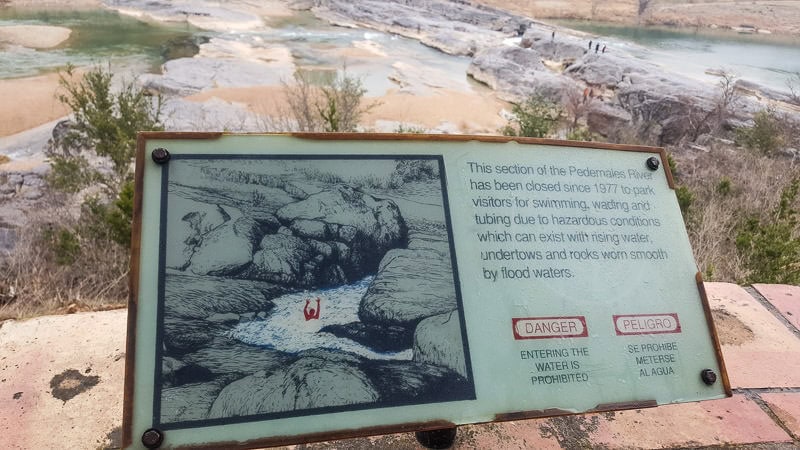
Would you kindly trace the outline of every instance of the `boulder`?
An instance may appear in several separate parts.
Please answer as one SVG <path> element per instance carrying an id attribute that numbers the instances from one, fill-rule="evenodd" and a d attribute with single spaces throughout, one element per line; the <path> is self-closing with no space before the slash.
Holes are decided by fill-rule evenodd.
<path id="1" fill-rule="evenodd" d="M 76 155 L 86 149 L 85 148 L 74 138 L 83 136 L 79 134 L 76 129 L 77 123 L 72 120 L 66 119 L 58 122 L 54 127 L 51 134 L 51 138 L 47 142 L 45 149 L 45 153 L 49 156 L 59 155 L 68 156 Z"/>
<path id="2" fill-rule="evenodd" d="M 190 58 L 181 58 L 168 61 L 162 66 L 162 74 L 145 74 L 140 76 L 140 81 L 145 88 L 177 96 L 187 96 L 208 89 L 222 87 L 244 87 L 262 85 L 278 85 L 282 79 L 290 79 L 292 75 L 292 68 L 289 64 L 277 63 L 270 63 L 258 60 L 248 60 L 225 57 L 209 57 L 197 56 Z"/>
<path id="3" fill-rule="evenodd" d="M 170 423 L 206 419 L 211 406 L 225 385 L 218 381 L 209 382 L 189 384 L 177 387 L 170 387 L 166 388 L 161 391 L 161 423 Z"/>
<path id="4" fill-rule="evenodd" d="M 223 327 L 203 320 L 179 318 L 168 316 L 164 318 L 164 327 L 163 340 L 164 346 L 170 355 L 178 355 L 199 349 L 209 344 L 214 338 L 215 334 L 224 331 Z"/>
<path id="5" fill-rule="evenodd" d="M 452 401 L 475 398 L 474 388 L 471 382 L 457 373 L 445 367 L 415 362 L 381 361 L 363 365 L 363 370 L 373 382 L 379 393 L 382 402 L 391 402 L 396 404 L 444 401 Z"/>
<path id="6" fill-rule="evenodd" d="M 334 270 L 337 265 L 344 272 L 349 282 L 358 279 L 369 273 L 374 273 L 382 256 L 390 249 L 405 246 L 407 238 L 407 227 L 398 207 L 393 201 L 378 198 L 345 185 L 340 185 L 331 189 L 310 195 L 307 199 L 287 205 L 277 211 L 276 216 L 296 235 L 326 242 L 331 246 Z M 295 241 L 292 246 L 305 251 L 304 245 Z M 347 248 L 346 252 L 337 251 L 343 243 Z"/>
<path id="7" fill-rule="evenodd" d="M 175 373 L 180 369 L 186 366 L 186 364 L 179 360 L 165 355 L 161 360 L 161 373 L 162 387 L 172 387 L 176 385 L 175 380 Z"/>
<path id="8" fill-rule="evenodd" d="M 200 236 L 200 240 L 196 245 L 190 260 L 188 270 L 197 275 L 228 276 L 236 275 L 252 262 L 254 249 L 261 238 L 260 226 L 255 220 L 245 217 L 241 217 L 235 220 L 230 220 Z"/>
<path id="9" fill-rule="evenodd" d="M 414 334 L 414 344 L 413 349 L 414 361 L 433 365 L 446 367 L 458 373 L 463 377 L 468 377 L 462 337 L 462 330 L 458 312 L 452 310 L 451 312 L 427 318 L 419 323 Z"/>
<path id="10" fill-rule="evenodd" d="M 533 95 L 541 96 L 555 102 L 560 102 L 563 92 L 579 89 L 577 84 L 569 78 L 553 72 L 546 68 L 542 62 L 542 56 L 535 50 L 512 46 L 497 46 L 483 50 L 476 54 L 467 71 L 470 76 L 494 89 L 501 99 L 514 103 L 520 103 Z"/>
<path id="11" fill-rule="evenodd" d="M 605 102 L 593 102 L 586 114 L 586 121 L 590 129 L 605 136 L 611 136 L 615 131 L 624 127 L 628 128 L 632 118 L 630 113 L 618 107 L 614 107 Z"/>
<path id="12" fill-rule="evenodd" d="M 630 58 L 613 55 L 593 53 L 589 52 L 569 67 L 565 72 L 567 75 L 580 80 L 590 85 L 608 88 L 615 88 L 622 82 L 626 75 L 633 73 L 638 74 L 646 74 L 656 68 Z"/>
<path id="13" fill-rule="evenodd" d="M 194 364 L 206 368 L 216 375 L 235 374 L 241 377 L 260 371 L 271 371 L 286 365 L 291 359 L 281 352 L 249 345 L 233 339 L 218 336 L 202 348 L 194 352 L 183 355 L 180 360 L 184 364 Z"/>
<path id="14" fill-rule="evenodd" d="M 347 324 L 338 324 L 325 326 L 319 331 L 330 333 L 338 337 L 347 338 L 366 346 L 377 352 L 398 352 L 411 348 L 413 341 L 413 329 L 394 325 L 365 324 L 360 322 L 355 322 Z"/>
<path id="15" fill-rule="evenodd" d="M 554 39 L 550 36 L 553 30 L 539 26 L 534 26 L 527 30 L 520 41 L 520 47 L 525 48 L 531 48 L 535 50 L 544 58 L 552 61 L 563 62 L 573 61 L 582 57 L 588 52 L 582 40 L 576 38 L 568 35 L 559 35 L 558 39 Z"/>
<path id="16" fill-rule="evenodd" d="M 361 322 L 388 325 L 412 326 L 424 318 L 452 311 L 457 308 L 457 303 L 450 259 L 433 250 L 419 250 L 398 249 L 388 252 L 383 260 L 379 271 L 362 299 L 359 309 L 359 317 Z"/>
<path id="17" fill-rule="evenodd" d="M 241 314 L 253 311 L 269 311 L 274 306 L 270 300 L 288 292 L 286 288 L 271 284 L 255 281 L 212 277 L 208 276 L 202 277 L 168 271 L 165 280 L 165 315 L 169 318 L 179 318 L 198 319 L 203 321 L 210 316 L 216 313 L 237 313 Z"/>
<path id="18" fill-rule="evenodd" d="M 428 250 L 436 252 L 443 258 L 450 258 L 450 245 L 449 240 L 439 235 L 416 231 L 410 231 L 407 248 L 410 250 Z"/>
<path id="19" fill-rule="evenodd" d="M 355 3 L 343 0 L 325 0 L 317 2 L 313 11 L 317 16 L 334 24 L 345 26 L 364 26 L 417 39 L 424 44 L 453 55 L 472 55 L 480 49 L 500 44 L 502 40 L 518 33 L 516 32 L 530 20 L 487 6 L 440 0 L 409 0 L 401 2 L 390 2 L 370 0 Z"/>
<path id="20" fill-rule="evenodd" d="M 253 257 L 252 265 L 238 276 L 242 278 L 268 281 L 281 284 L 285 286 L 306 287 L 336 285 L 346 282 L 343 272 L 337 261 L 338 252 L 333 251 L 336 248 L 322 242 L 280 233 L 265 235 Z"/>
<path id="21" fill-rule="evenodd" d="M 211 407 L 210 418 L 220 418 L 338 406 L 376 402 L 379 398 L 378 393 L 373 384 L 363 372 L 348 362 L 316 357 L 304 357 L 287 367 L 281 368 L 269 374 L 263 371 L 243 378 L 230 384 L 223 389 Z"/>
<path id="22" fill-rule="evenodd" d="M 204 234 L 221 226 L 231 219 L 231 213 L 240 218 L 241 212 L 228 208 L 224 208 L 219 205 L 198 202 L 182 198 L 168 209 L 168 220 L 170 224 L 170 241 L 183 243 L 173 251 L 167 252 L 166 267 L 185 270 L 188 266 L 195 249 L 200 243 Z"/>

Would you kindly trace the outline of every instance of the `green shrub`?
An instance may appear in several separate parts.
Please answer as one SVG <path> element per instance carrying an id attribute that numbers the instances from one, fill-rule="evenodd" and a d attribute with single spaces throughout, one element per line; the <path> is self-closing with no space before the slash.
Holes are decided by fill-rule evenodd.
<path id="1" fill-rule="evenodd" d="M 153 99 L 151 95 L 131 82 L 123 82 L 119 91 L 112 90 L 113 76 L 109 70 L 99 67 L 90 70 L 78 81 L 73 81 L 74 73 L 72 66 L 59 75 L 62 92 L 57 96 L 61 102 L 70 107 L 73 113 L 74 124 L 63 139 L 47 151 L 52 169 L 48 177 L 49 185 L 56 190 L 68 193 L 76 193 L 91 185 L 101 187 L 101 193 L 85 198 L 81 211 L 81 220 L 77 227 L 79 233 L 91 239 L 107 239 L 126 247 L 130 245 L 131 222 L 133 213 L 133 170 L 132 163 L 136 149 L 136 132 L 141 131 L 154 131 L 163 130 L 160 120 L 161 98 Z M 87 153 L 93 153 L 107 161 L 109 168 L 101 169 L 87 160 Z"/>
<path id="2" fill-rule="evenodd" d="M 60 76 L 59 84 L 62 91 L 57 98 L 72 110 L 74 124 L 57 148 L 50 150 L 49 155 L 52 166 L 51 185 L 63 191 L 76 192 L 88 186 L 100 184 L 110 199 L 115 199 L 123 187 L 133 176 L 131 163 L 136 152 L 136 132 L 141 131 L 163 131 L 160 119 L 162 101 L 160 97 L 153 99 L 149 93 L 132 82 L 123 82 L 117 93 L 112 90 L 113 75 L 108 68 L 95 67 L 84 75 L 80 81 L 74 82 L 74 68 L 69 66 Z M 72 149 L 89 149 L 111 163 L 110 172 L 98 170 L 89 163 L 84 153 Z"/>
<path id="3" fill-rule="evenodd" d="M 105 202 L 96 196 L 87 198 L 82 205 L 80 226 L 83 234 L 87 237 L 96 240 L 110 240 L 124 247 L 129 247 L 131 242 L 131 224 L 133 216 L 133 206 L 134 184 L 129 181 L 122 189 L 118 198 L 110 203 Z"/>
<path id="4" fill-rule="evenodd" d="M 429 180 L 438 178 L 438 167 L 433 161 L 425 160 L 417 160 L 405 159 L 399 161 L 396 165 L 395 171 L 391 174 L 390 179 L 389 186 L 393 188 L 399 187 L 408 182 Z"/>
<path id="5" fill-rule="evenodd" d="M 695 201 L 695 195 L 690 189 L 690 188 L 684 185 L 679 185 L 675 191 L 679 206 L 685 222 L 687 222 L 687 227 L 691 207 Z"/>
<path id="6" fill-rule="evenodd" d="M 514 117 L 511 122 L 500 130 L 503 135 L 510 136 L 533 137 L 540 138 L 547 137 L 554 129 L 562 115 L 562 111 L 559 105 L 551 102 L 540 96 L 531 96 L 525 102 L 513 106 L 512 111 Z"/>
<path id="7" fill-rule="evenodd" d="M 757 112 L 754 116 L 754 125 L 751 127 L 744 127 L 736 129 L 736 143 L 750 149 L 758 151 L 766 155 L 773 155 L 783 144 L 783 128 L 780 119 L 773 110 L 769 109 Z"/>
<path id="8" fill-rule="evenodd" d="M 765 283 L 800 284 L 800 238 L 797 233 L 797 212 L 793 207 L 800 189 L 800 180 L 795 179 L 782 193 L 779 204 L 771 215 L 770 220 L 766 221 L 753 216 L 749 217 L 740 227 L 736 237 L 736 247 L 749 273 L 741 283 Z"/>
<path id="9" fill-rule="evenodd" d="M 718 183 L 716 187 L 717 193 L 724 196 L 729 195 L 732 191 L 732 183 L 731 179 L 727 176 L 723 176 Z"/>
<path id="10" fill-rule="evenodd" d="M 678 169 L 678 164 L 674 157 L 669 153 L 667 153 L 667 162 L 670 172 L 673 176 L 674 180 L 677 181 L 678 179 L 679 174 Z"/>
<path id="11" fill-rule="evenodd" d="M 360 78 L 349 75 L 345 66 L 339 71 L 319 75 L 311 72 L 299 70 L 294 74 L 293 83 L 283 83 L 284 89 L 289 110 L 288 114 L 294 121 L 293 127 L 300 131 L 317 132 L 321 131 L 330 132 L 355 132 L 359 123 L 361 116 L 378 104 L 372 103 L 365 104 L 364 97 L 367 91 Z"/>
<path id="12" fill-rule="evenodd" d="M 393 132 L 399 134 L 424 134 L 428 132 L 425 128 L 412 125 L 399 124 Z"/>
<path id="13" fill-rule="evenodd" d="M 71 230 L 64 228 L 53 229 L 49 228 L 43 234 L 43 239 L 47 242 L 54 255 L 56 264 L 62 266 L 73 264 L 80 254 L 80 243 L 78 237 Z"/>
<path id="14" fill-rule="evenodd" d="M 593 141 L 594 137 L 590 130 L 586 127 L 577 127 L 567 133 L 566 139 L 574 141 Z"/>

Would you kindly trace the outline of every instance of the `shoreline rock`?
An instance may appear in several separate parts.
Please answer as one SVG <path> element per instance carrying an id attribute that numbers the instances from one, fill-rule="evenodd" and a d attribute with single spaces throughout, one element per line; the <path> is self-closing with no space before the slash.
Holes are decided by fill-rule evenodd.
<path id="1" fill-rule="evenodd" d="M 32 25 L 7 25 L 5 26 L 0 26 L 0 44 L 7 44 L 36 49 L 45 49 L 55 47 L 66 41 L 70 37 L 72 30 L 66 27 L 54 26 Z"/>

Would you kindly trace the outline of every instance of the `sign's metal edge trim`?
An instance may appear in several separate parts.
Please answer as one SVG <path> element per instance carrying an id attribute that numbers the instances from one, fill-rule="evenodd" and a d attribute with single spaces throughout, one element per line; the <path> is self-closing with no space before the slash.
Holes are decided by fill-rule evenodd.
<path id="1" fill-rule="evenodd" d="M 720 376 L 722 381 L 726 397 L 732 397 L 733 393 L 724 360 L 720 340 L 714 323 L 713 316 L 705 288 L 701 272 L 698 271 L 695 277 L 697 286 L 700 296 L 709 332 L 714 348 L 720 372 Z"/>

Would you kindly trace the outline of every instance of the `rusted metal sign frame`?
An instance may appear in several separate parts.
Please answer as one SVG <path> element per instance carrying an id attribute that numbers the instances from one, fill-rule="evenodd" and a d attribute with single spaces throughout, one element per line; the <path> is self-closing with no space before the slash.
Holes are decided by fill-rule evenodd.
<path id="1" fill-rule="evenodd" d="M 142 262 L 141 258 L 144 164 L 149 155 L 145 154 L 147 140 L 214 140 L 229 134 L 224 133 L 176 132 L 147 132 L 138 134 L 135 168 L 135 190 L 130 267 L 125 376 L 122 439 L 122 447 L 126 448 L 142 437 L 133 435 L 136 343 L 139 284 Z M 310 140 L 349 141 L 379 141 L 468 142 L 473 141 L 498 144 L 514 142 L 531 146 L 532 151 L 538 145 L 648 153 L 657 157 L 665 171 L 665 175 L 670 189 L 674 190 L 675 186 L 665 150 L 658 147 L 513 137 L 456 135 L 411 135 L 356 133 L 273 133 L 278 136 L 286 136 Z M 390 425 L 299 435 L 266 437 L 244 442 L 224 442 L 192 447 L 206 449 L 251 448 L 333 440 L 393 433 L 432 430 L 457 426 L 448 420 L 434 420 L 416 423 L 399 423 Z M 713 324 L 713 318 L 701 274 L 697 272 L 695 280 L 720 373 L 721 382 L 726 396 L 732 396 L 732 391 L 722 356 L 720 342 Z M 574 412 L 560 409 L 544 409 L 496 414 L 492 421 L 505 421 L 575 414 Z M 655 407 L 658 403 L 654 400 L 601 404 L 582 413 Z"/>

